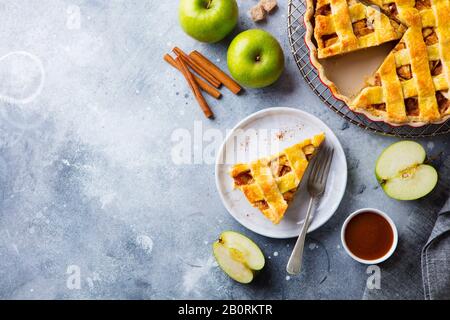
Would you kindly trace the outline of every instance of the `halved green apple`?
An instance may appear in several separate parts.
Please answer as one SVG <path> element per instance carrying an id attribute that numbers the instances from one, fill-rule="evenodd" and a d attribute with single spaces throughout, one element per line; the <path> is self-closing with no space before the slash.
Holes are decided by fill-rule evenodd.
<path id="1" fill-rule="evenodd" d="M 415 200 L 423 197 L 432 191 L 436 185 L 438 180 L 438 175 L 436 170 L 431 166 L 424 163 L 426 157 L 426 153 L 423 147 L 418 143 L 411 141 L 402 141 L 393 144 L 384 150 L 377 161 L 375 171 L 376 177 L 386 194 L 391 197 L 398 200 Z"/>
<path id="2" fill-rule="evenodd" d="M 213 243 L 213 252 L 218 264 L 225 273 L 233 279 L 241 283 L 249 283 L 253 280 L 255 273 L 263 268 L 265 264 L 265 259 L 263 254 L 259 247 L 251 240 L 245 236 L 239 233 L 231 231 L 226 231 L 221 234 L 218 240 Z"/>

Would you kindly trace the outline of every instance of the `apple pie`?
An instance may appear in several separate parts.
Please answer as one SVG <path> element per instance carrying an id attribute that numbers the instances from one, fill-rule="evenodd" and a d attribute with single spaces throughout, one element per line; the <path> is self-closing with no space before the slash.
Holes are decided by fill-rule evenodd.
<path id="1" fill-rule="evenodd" d="M 437 123 L 450 116 L 450 97 L 449 93 L 450 75 L 450 0 L 432 0 L 416 1 L 413 7 L 414 1 L 405 2 L 397 0 L 398 1 L 389 1 L 392 14 L 409 27 L 402 39 L 384 61 L 381 66 L 356 98 L 350 102 L 349 106 L 356 111 L 367 113 L 378 118 L 394 124 L 413 123 Z M 388 5 L 383 3 L 383 9 Z"/>
<path id="2" fill-rule="evenodd" d="M 325 58 L 365 48 L 379 45 L 383 43 L 398 39 L 402 36 L 406 29 L 403 25 L 399 23 L 373 8 L 355 0 L 317 0 L 315 15 L 315 20 L 314 35 L 318 45 L 318 58 Z"/>
<path id="3" fill-rule="evenodd" d="M 234 181 L 235 188 L 241 190 L 251 204 L 258 209 L 271 221 L 276 225 L 280 222 L 293 198 L 311 159 L 316 153 L 325 138 L 325 134 L 321 133 L 285 149 L 280 153 L 270 157 L 262 158 L 246 164 L 236 164 L 231 169 L 230 174 Z"/>
<path id="4" fill-rule="evenodd" d="M 311 60 L 314 66 L 318 69 L 320 77 L 338 99 L 342 100 L 354 111 L 364 114 L 372 120 L 383 121 L 393 125 L 403 125 L 420 126 L 426 124 L 441 123 L 450 118 L 450 0 L 370 0 L 369 2 L 377 5 L 386 16 L 405 27 L 406 31 L 395 47 L 388 55 L 375 73 L 356 96 L 351 97 L 341 94 L 333 82 L 328 79 L 318 58 L 324 57 L 320 52 L 321 44 L 317 41 L 318 51 L 312 41 L 312 34 L 316 35 L 317 23 L 313 24 L 315 8 L 319 10 L 323 0 L 309 0 L 305 20 L 307 27 L 306 41 L 311 50 Z M 348 0 L 349 4 L 357 0 Z M 342 0 L 334 0 L 335 3 Z"/>

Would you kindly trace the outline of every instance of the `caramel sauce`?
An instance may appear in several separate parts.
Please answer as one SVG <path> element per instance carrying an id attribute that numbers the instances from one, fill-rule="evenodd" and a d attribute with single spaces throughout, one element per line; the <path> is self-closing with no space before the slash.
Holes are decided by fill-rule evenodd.
<path id="1" fill-rule="evenodd" d="M 349 250 L 356 256 L 362 259 L 369 260 L 376 260 L 386 255 L 393 245 L 394 235 L 392 228 L 388 221 L 382 216 L 374 212 L 367 211 L 356 215 L 348 222 L 344 235 L 346 244 Z"/>

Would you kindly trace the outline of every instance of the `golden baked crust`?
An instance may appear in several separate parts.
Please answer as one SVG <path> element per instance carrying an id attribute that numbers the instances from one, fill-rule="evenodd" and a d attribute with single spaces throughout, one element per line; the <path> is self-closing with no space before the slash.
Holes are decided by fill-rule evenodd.
<path id="1" fill-rule="evenodd" d="M 392 15 L 408 25 L 408 29 L 398 45 L 388 56 L 368 84 L 353 101 L 349 103 L 350 108 L 356 111 L 368 112 L 393 124 L 416 123 L 434 123 L 441 122 L 450 115 L 449 87 L 450 79 L 450 0 L 425 0 L 421 1 L 389 0 L 391 8 L 395 6 Z M 386 9 L 387 1 L 374 0 L 374 2 Z"/>
<path id="2" fill-rule="evenodd" d="M 256 160 L 247 164 L 236 164 L 231 169 L 230 174 L 234 181 L 235 188 L 240 189 L 252 205 L 257 208 L 270 220 L 276 225 L 280 222 L 301 181 L 310 160 L 316 153 L 325 138 L 325 134 L 322 133 L 285 149 L 279 154 L 269 157 Z"/>
<path id="3" fill-rule="evenodd" d="M 429 15 L 431 13 L 426 11 L 431 8 L 431 0 L 365 0 L 376 5 L 391 18 L 399 21 L 408 26 L 416 25 L 417 11 L 423 11 L 425 15 Z M 434 1 L 434 3 L 439 2 L 439 1 Z M 427 17 L 424 18 L 427 19 Z"/>
<path id="4" fill-rule="evenodd" d="M 355 0 L 317 0 L 315 14 L 315 21 L 314 36 L 318 45 L 318 58 L 325 58 L 369 47 L 376 46 L 389 41 L 399 39 L 406 30 L 404 26 L 387 17 L 386 15 L 369 6 L 367 6 Z"/>
<path id="5" fill-rule="evenodd" d="M 314 19 L 314 14 L 320 0 L 307 0 L 307 9 L 305 15 L 305 24 L 307 29 L 305 40 L 310 50 L 311 62 L 317 69 L 322 82 L 329 87 L 334 96 L 343 101 L 354 111 L 365 114 L 369 119 L 377 121 L 383 121 L 395 126 L 400 125 L 420 126 L 433 123 L 442 123 L 450 118 L 450 0 L 368 0 L 379 7 L 390 18 L 403 24 L 408 28 L 398 45 L 388 56 L 366 85 L 356 97 L 352 97 L 341 94 L 335 84 L 327 78 L 325 71 L 319 60 L 319 51 L 311 40 L 315 31 L 315 26 L 311 23 Z"/>

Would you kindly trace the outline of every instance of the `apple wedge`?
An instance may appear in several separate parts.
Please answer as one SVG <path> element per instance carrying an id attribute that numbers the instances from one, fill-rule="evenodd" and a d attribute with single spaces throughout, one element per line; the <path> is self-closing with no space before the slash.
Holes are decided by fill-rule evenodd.
<path id="1" fill-rule="evenodd" d="M 263 254 L 259 247 L 251 240 L 245 236 L 239 233 L 231 231 L 226 231 L 221 234 L 218 240 L 213 243 L 213 252 L 218 264 L 225 273 L 233 279 L 244 284 L 249 283 L 253 280 L 255 273 L 263 268 L 265 264 L 265 259 Z"/>
<path id="2" fill-rule="evenodd" d="M 393 144 L 383 151 L 377 161 L 375 171 L 376 177 L 386 194 L 390 197 L 399 200 L 415 200 L 423 197 L 431 192 L 438 182 L 438 175 L 436 170 L 431 166 L 424 163 L 426 157 L 426 153 L 423 147 L 418 143 L 411 141 L 402 141 Z"/>

